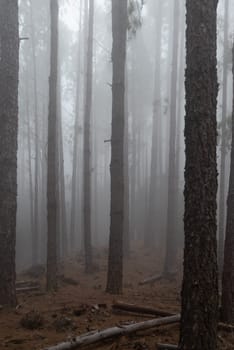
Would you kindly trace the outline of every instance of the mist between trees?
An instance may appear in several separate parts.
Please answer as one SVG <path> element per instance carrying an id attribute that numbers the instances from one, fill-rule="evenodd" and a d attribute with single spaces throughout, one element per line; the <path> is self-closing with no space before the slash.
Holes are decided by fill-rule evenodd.
<path id="1" fill-rule="evenodd" d="M 146 244 L 164 248 L 167 232 L 173 231 L 177 250 L 183 243 L 183 196 L 184 144 L 183 137 L 184 119 L 185 11 L 183 2 L 173 10 L 173 1 L 166 1 L 162 4 L 157 1 L 147 1 L 143 8 L 129 4 L 129 28 L 127 42 L 126 74 L 127 124 L 127 149 L 129 208 L 130 234 L 132 240 L 144 240 Z M 17 256 L 18 268 L 34 263 L 45 262 L 46 228 L 46 198 L 48 90 L 50 38 L 50 26 L 49 1 L 20 1 L 19 13 L 20 25 L 20 36 L 29 38 L 21 42 L 20 59 L 18 166 Z M 59 58 L 60 94 L 61 98 L 58 102 L 61 118 L 61 129 L 58 145 L 60 163 L 59 167 L 61 204 L 60 226 L 60 252 L 82 249 L 83 216 L 83 152 L 86 66 L 87 62 L 88 10 L 85 1 L 60 1 L 59 32 Z M 92 74 L 92 101 L 90 123 L 90 144 L 91 228 L 94 245 L 104 245 L 108 243 L 109 227 L 110 179 L 109 169 L 111 148 L 111 143 L 106 141 L 111 140 L 111 83 L 112 79 L 111 44 L 111 5 L 109 1 L 96 1 L 94 14 Z M 219 121 L 222 115 L 222 107 L 226 106 L 227 117 L 231 112 L 231 43 L 232 23 L 228 29 L 228 38 L 224 38 L 224 13 L 223 2 L 220 2 L 218 14 L 218 46 L 220 86 L 218 115 Z M 226 103 L 222 103 L 222 79 L 227 81 Z M 230 50 L 226 49 L 228 62 L 223 66 L 223 40 Z M 228 171 L 225 171 L 226 181 L 223 187 L 227 188 Z"/>
<path id="2" fill-rule="evenodd" d="M 223 267 L 227 209 L 226 203 L 230 170 L 232 95 L 232 52 L 234 13 L 234 3 L 226 0 L 220 1 L 216 12 L 217 0 L 202 1 L 150 0 L 145 1 L 129 0 L 69 0 L 23 0 L 10 2 L 6 0 L 1 2 L 2 33 L 6 33 L 9 25 L 14 24 L 15 33 L 0 34 L 1 91 L 11 89 L 15 92 L 11 107 L 17 115 L 17 76 L 13 86 L 4 86 L 9 78 L 3 71 L 19 65 L 17 183 L 16 264 L 17 272 L 32 265 L 47 264 L 47 290 L 56 289 L 57 263 L 71 256 L 84 253 L 86 273 L 92 273 L 95 268 L 94 251 L 99 248 L 109 248 L 109 254 L 106 291 L 113 293 L 122 293 L 123 261 L 128 258 L 134 246 L 142 245 L 163 256 L 162 275 L 169 277 L 181 269 L 185 234 L 185 256 L 181 346 L 186 349 L 187 336 L 184 324 L 191 323 L 186 308 L 189 288 L 194 289 L 193 280 L 189 287 L 185 280 L 194 268 L 194 279 L 201 262 L 207 265 L 211 274 L 216 274 L 216 215 L 218 219 L 218 261 L 221 275 Z M 190 244 L 206 248 L 210 259 L 197 261 L 189 249 Z M 15 160 L 16 141 L 11 133 L 9 138 L 0 131 L 0 136 L 8 150 L 15 144 L 9 157 Z M 213 278 L 209 285 L 214 302 L 206 306 L 217 313 L 217 279 Z M 16 40 L 19 35 L 19 63 L 13 47 L 7 48 L 6 41 Z M 211 311 L 211 339 L 218 323 Z M 217 145 L 218 192 L 216 174 L 216 129 L 218 134 Z M 204 349 L 215 349 L 217 340 L 213 339 Z M 193 337 L 199 336 L 199 330 L 207 321 L 203 319 Z M 1 172 L 1 188 L 4 193 L 4 172 L 4 168 Z M 4 254 L 7 244 L 4 240 L 0 253 Z M 195 264 L 191 268 L 185 263 L 190 259 Z M 193 187 L 200 187 L 202 193 L 193 192 Z M 0 112 L 1 119 L 11 114 Z M 0 209 L 4 214 L 7 210 L 2 203 Z M 206 284 L 201 277 L 200 283 L 206 290 Z M 6 185 L 10 187 L 16 172 Z M 196 150 L 200 155 L 200 164 L 196 158 Z M 7 229 L 0 225 L 2 235 Z M 193 75 L 197 73 L 197 87 Z M 213 238 L 213 246 L 208 244 Z"/>

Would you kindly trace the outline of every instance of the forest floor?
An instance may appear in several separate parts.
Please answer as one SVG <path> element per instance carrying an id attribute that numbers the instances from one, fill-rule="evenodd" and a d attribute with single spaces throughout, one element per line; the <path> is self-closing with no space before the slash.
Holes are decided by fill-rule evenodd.
<path id="1" fill-rule="evenodd" d="M 19 293 L 17 309 L 11 310 L 0 309 L 0 349 L 19 350 L 40 350 L 52 345 L 71 339 L 75 336 L 94 330 L 100 330 L 117 325 L 148 320 L 150 316 L 122 313 L 117 314 L 112 311 L 112 302 L 119 301 L 152 307 L 161 310 L 178 313 L 180 309 L 181 270 L 173 280 L 160 280 L 151 285 L 139 285 L 140 281 L 152 275 L 160 273 L 161 267 L 160 261 L 154 252 L 148 252 L 140 248 L 137 252 L 132 252 L 130 258 L 125 262 L 124 287 L 122 296 L 114 296 L 105 294 L 107 251 L 101 250 L 95 253 L 95 262 L 98 266 L 98 271 L 91 275 L 84 275 L 84 263 L 81 256 L 67 261 L 61 268 L 60 285 L 57 293 L 45 294 L 45 278 L 43 274 L 35 280 L 40 281 L 40 291 Z M 112 339 L 101 343 L 89 346 L 89 348 L 102 350 L 133 349 L 138 350 L 157 349 L 156 344 L 161 343 L 177 344 L 179 335 L 179 324 L 170 325 L 157 327 L 153 329 L 139 333 Z M 219 332 L 219 349 L 234 349 L 234 333 Z M 38 327 L 32 330 L 24 328 L 31 311 L 36 311 L 39 322 Z M 29 272 L 17 276 L 17 280 L 24 280 L 33 279 Z"/>

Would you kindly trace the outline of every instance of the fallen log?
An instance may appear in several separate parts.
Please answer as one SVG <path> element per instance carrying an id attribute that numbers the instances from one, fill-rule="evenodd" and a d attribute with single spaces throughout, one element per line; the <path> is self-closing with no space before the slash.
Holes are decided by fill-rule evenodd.
<path id="1" fill-rule="evenodd" d="M 155 275 L 146 279 L 143 279 L 145 280 L 139 282 L 139 285 L 152 284 L 156 282 L 156 281 L 160 281 L 163 277 L 162 275 Z"/>
<path id="2" fill-rule="evenodd" d="M 134 313 L 146 314 L 147 315 L 159 316 L 163 317 L 176 315 L 173 313 L 167 311 L 159 310 L 154 308 L 136 305 L 137 304 L 130 304 L 118 301 L 112 305 L 112 309 L 115 310 L 121 310 Z"/>
<path id="3" fill-rule="evenodd" d="M 20 281 L 16 281 L 16 288 L 25 287 L 30 287 L 39 286 L 39 282 L 38 281 L 26 280 L 22 280 Z"/>
<path id="4" fill-rule="evenodd" d="M 70 341 L 61 343 L 57 345 L 45 348 L 44 350 L 70 350 L 79 348 L 83 346 L 93 344 L 108 339 L 125 335 L 130 335 L 128 334 L 134 333 L 141 330 L 148 329 L 163 325 L 166 325 L 179 322 L 180 320 L 180 316 L 178 313 L 177 315 L 155 319 L 149 320 L 142 322 L 126 325 L 117 326 L 106 329 L 99 331 L 90 332 L 82 335 L 75 338 Z"/>
<path id="5" fill-rule="evenodd" d="M 41 288 L 38 286 L 34 286 L 30 287 L 24 287 L 16 288 L 16 292 L 19 293 L 29 292 L 33 291 L 37 291 Z"/>
<path id="6" fill-rule="evenodd" d="M 219 322 L 218 326 L 218 330 L 232 333 L 233 332 L 234 334 L 234 325 L 227 324 L 220 322 Z"/>
<path id="7" fill-rule="evenodd" d="M 145 280 L 139 282 L 139 285 L 152 284 L 152 285 L 156 282 L 162 280 L 162 279 L 170 281 L 174 280 L 176 277 L 176 272 L 172 272 L 170 273 L 159 275 L 154 275 L 146 279 L 143 279 Z"/>
<path id="8" fill-rule="evenodd" d="M 150 315 L 150 314 L 134 313 L 130 311 L 121 310 L 117 309 L 112 309 L 112 314 L 114 314 L 120 316 L 124 316 L 129 317 L 133 316 L 142 318 L 147 319 L 151 319 L 155 316 Z"/>
<path id="9" fill-rule="evenodd" d="M 160 350 L 173 350 L 178 349 L 178 346 L 170 344 L 162 344 L 158 343 L 157 345 L 157 349 Z"/>

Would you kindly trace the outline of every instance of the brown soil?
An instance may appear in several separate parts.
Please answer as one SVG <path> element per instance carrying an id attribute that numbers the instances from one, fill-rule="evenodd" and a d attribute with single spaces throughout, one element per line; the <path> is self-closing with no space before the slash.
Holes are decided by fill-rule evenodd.
<path id="1" fill-rule="evenodd" d="M 0 349 L 19 350 L 39 350 L 69 339 L 92 330 L 99 330 L 114 326 L 118 324 L 129 322 L 135 322 L 150 319 L 150 317 L 131 314 L 116 314 L 112 312 L 111 306 L 114 301 L 119 300 L 140 305 L 149 306 L 166 311 L 179 312 L 180 306 L 180 272 L 176 279 L 170 281 L 162 280 L 150 285 L 138 286 L 139 281 L 156 273 L 160 273 L 160 266 L 159 259 L 152 253 L 139 249 L 138 253 L 132 253 L 130 258 L 125 264 L 124 293 L 120 296 L 112 296 L 105 293 L 106 267 L 107 255 L 106 251 L 96 252 L 95 260 L 99 267 L 98 271 L 91 275 L 85 275 L 82 256 L 68 261 L 61 269 L 60 286 L 58 292 L 53 294 L 44 293 L 45 282 L 43 277 L 39 279 L 41 287 L 40 291 L 18 294 L 18 307 L 13 310 L 0 309 Z M 133 349 L 137 350 L 150 349 L 156 349 L 156 343 L 166 343 L 177 344 L 179 335 L 179 325 L 163 326 L 139 334 L 112 340 L 88 347 L 102 350 Z M 234 349 L 234 334 L 219 332 L 219 349 Z M 21 274 L 17 280 L 27 280 L 29 276 Z M 24 328 L 25 324 L 30 328 Z"/>

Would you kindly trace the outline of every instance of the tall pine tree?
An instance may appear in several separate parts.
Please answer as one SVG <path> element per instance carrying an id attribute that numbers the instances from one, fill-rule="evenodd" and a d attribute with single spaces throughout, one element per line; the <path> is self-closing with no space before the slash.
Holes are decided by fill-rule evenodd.
<path id="1" fill-rule="evenodd" d="M 186 96 L 185 139 L 185 153 L 186 157 L 185 170 L 185 183 L 184 196 L 185 202 L 184 225 L 185 238 L 184 259 L 184 274 L 182 290 L 182 306 L 180 348 L 182 350 L 192 349 L 197 350 L 217 350 L 218 298 L 216 234 L 217 230 L 216 215 L 217 175 L 216 152 L 216 115 L 217 93 L 218 89 L 217 80 L 216 35 L 216 22 L 217 0 L 186 0 L 187 15 L 186 20 L 187 24 L 186 35 L 186 62 L 185 85 Z"/>

